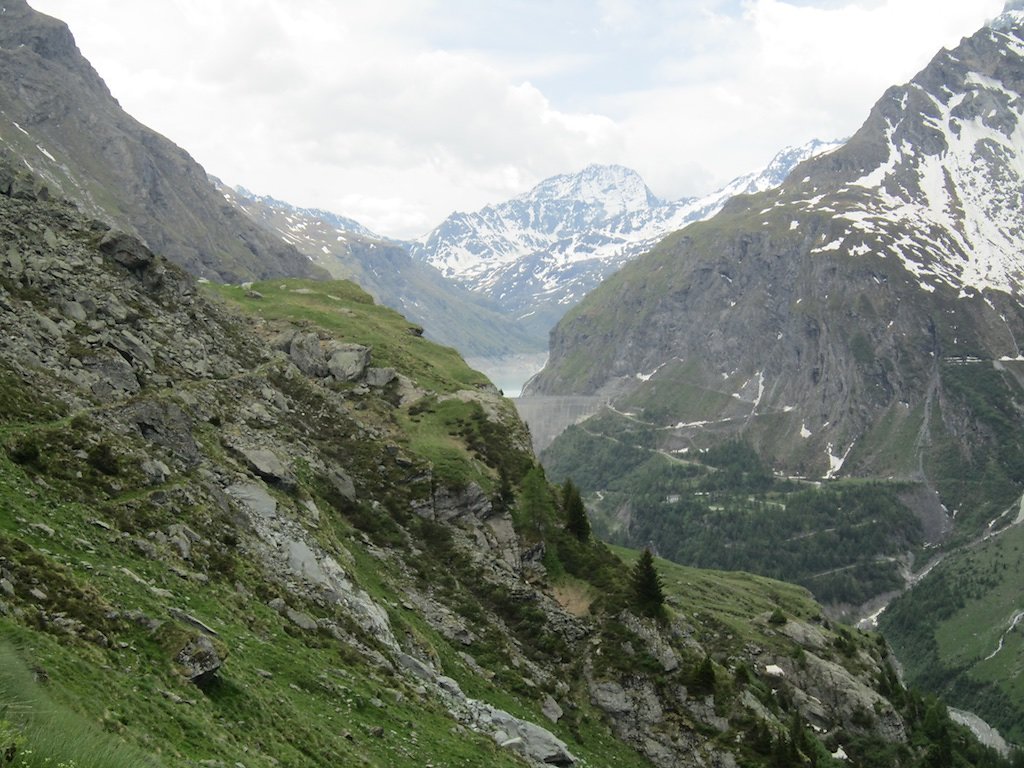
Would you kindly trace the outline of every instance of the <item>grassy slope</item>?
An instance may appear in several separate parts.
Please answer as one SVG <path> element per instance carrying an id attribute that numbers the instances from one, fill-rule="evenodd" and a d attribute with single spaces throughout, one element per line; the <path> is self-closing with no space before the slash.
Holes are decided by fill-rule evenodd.
<path id="1" fill-rule="evenodd" d="M 705 635 L 717 634 L 720 639 L 728 635 L 737 648 L 748 642 L 765 643 L 771 637 L 751 621 L 753 617 L 764 617 L 779 609 L 785 615 L 805 619 L 821 619 L 821 608 L 808 591 L 798 586 L 739 571 L 720 571 L 693 568 L 656 557 L 656 564 L 664 585 L 666 594 L 675 609 L 694 619 Z M 639 551 L 612 545 L 611 550 L 631 566 L 639 557 Z M 781 643 L 780 649 L 788 646 Z"/>
<path id="2" fill-rule="evenodd" d="M 270 321 L 324 329 L 332 338 L 371 347 L 371 366 L 395 368 L 427 394 L 427 401 L 394 410 L 383 418 L 397 417 L 403 430 L 398 437 L 412 453 L 430 462 L 439 476 L 457 486 L 475 482 L 486 490 L 492 490 L 498 477 L 479 462 L 474 462 L 472 451 L 467 451 L 465 434 L 483 422 L 480 404 L 450 397 L 461 391 L 477 392 L 490 389 L 490 383 L 484 375 L 470 368 L 456 350 L 422 338 L 420 329 L 394 310 L 375 304 L 369 295 L 350 281 L 273 280 L 254 284 L 251 290 L 235 286 L 210 286 L 214 291 L 246 313 Z M 490 408 L 498 409 L 509 424 L 517 420 L 509 401 L 493 398 L 488 401 Z M 518 430 L 510 428 L 510 436 Z"/>
<path id="3" fill-rule="evenodd" d="M 881 617 L 881 626 L 905 662 L 909 677 L 930 690 L 935 690 L 973 710 L 999 728 L 1008 739 L 1024 742 L 1024 635 L 1019 624 L 1011 630 L 1014 617 L 1024 609 L 1021 587 L 1024 570 L 1024 526 L 1018 525 L 946 558 L 925 580 L 891 606 Z"/>
<path id="4" fill-rule="evenodd" d="M 125 740 L 126 764 L 142 765 L 137 748 L 144 749 L 153 765 L 185 765 L 202 759 L 257 766 L 292 765 L 439 766 L 522 765 L 487 738 L 459 728 L 437 702 L 357 652 L 323 634 L 308 636 L 265 604 L 275 591 L 258 568 L 229 549 L 209 582 L 189 569 L 176 571 L 148 555 L 133 530 L 179 522 L 200 530 L 209 509 L 193 508 L 194 519 L 134 519 L 137 513 L 159 514 L 146 502 L 155 495 L 185 492 L 192 477 L 141 491 L 124 472 L 113 481 L 74 455 L 74 443 L 94 426 L 75 418 L 6 371 L 0 378 L 0 435 L 8 452 L 0 452 L 0 561 L 18 577 L 14 607 L 0 617 L 0 637 L 4 651 L 17 657 L 3 681 L 0 715 L 28 737 L 18 764 L 30 767 L 73 757 L 77 765 L 112 765 L 107 750 Z M 337 338 L 371 345 L 374 365 L 395 367 L 442 396 L 488 383 L 453 351 L 421 339 L 397 313 L 373 305 L 365 294 L 348 283 L 316 284 L 276 281 L 258 286 L 266 298 L 246 300 L 238 288 L 218 289 L 267 319 L 284 319 L 325 329 Z M 322 520 L 319 538 L 329 551 L 349 551 L 354 559 L 347 566 L 357 583 L 388 609 L 396 635 L 411 637 L 471 694 L 536 722 L 545 722 L 535 697 L 496 682 L 481 680 L 448 642 L 402 604 L 401 579 L 371 554 L 366 533 L 332 512 Z M 203 692 L 179 676 L 168 650 L 184 628 L 168 613 L 173 609 L 188 612 L 216 630 L 229 659 L 217 683 Z M 610 765 L 643 765 L 634 751 L 612 737 L 598 718 L 581 717 L 575 735 L 564 726 L 551 726 L 582 758 Z M 457 434 L 464 426 L 430 418 L 408 444 L 414 454 L 421 442 L 448 440 L 453 461 L 468 477 L 486 478 L 491 472 Z M 37 632 L 32 626 L 37 611 L 102 628 L 106 640 L 91 643 L 83 633 Z M 41 735 L 55 716 L 83 723 L 84 733 L 71 745 L 53 744 Z M 370 403 L 361 417 L 380 426 L 396 415 L 388 403 Z M 28 442 L 43 446 L 39 461 L 7 455 Z M 141 624 L 147 617 L 165 623 L 154 633 Z M 25 593 L 34 584 L 47 595 L 41 602 Z M 218 450 L 216 436 L 199 437 L 208 450 Z M 26 685 L 25 667 L 46 682 Z M 451 564 L 425 562 L 427 572 L 439 572 Z M 448 401 L 456 411 L 470 407 L 457 400 Z M 140 449 L 122 442 L 115 453 Z M 330 510 L 330 502 L 317 498 L 321 510 Z"/>
<path id="5" fill-rule="evenodd" d="M 272 280 L 253 284 L 252 289 L 264 298 L 254 298 L 249 290 L 236 286 L 209 286 L 247 313 L 268 320 L 285 320 L 300 324 L 307 323 L 327 331 L 333 338 L 362 344 L 372 348 L 372 366 L 396 368 L 425 388 L 445 392 L 488 384 L 486 377 L 468 367 L 457 351 L 426 340 L 418 335 L 423 331 L 393 310 L 374 303 L 370 296 L 353 283 L 346 281 Z"/>
<path id="6" fill-rule="evenodd" d="M 448 765 L 476 765 L 483 754 L 496 765 L 515 765 L 484 738 L 451 732 L 452 720 L 432 702 L 423 700 L 411 688 L 391 689 L 396 681 L 326 638 L 310 642 L 267 606 L 238 592 L 227 579 L 205 585 L 178 580 L 163 567 L 118 545 L 118 538 L 91 524 L 92 510 L 75 505 L 62 507 L 59 519 L 38 512 L 31 517 L 60 524 L 60 533 L 53 538 L 27 536 L 22 527 L 2 531 L 3 542 L 20 539 L 52 553 L 35 566 L 35 579 L 52 593 L 56 573 L 79 586 L 95 590 L 96 599 L 117 610 L 164 618 L 169 603 L 126 572 L 135 574 L 156 588 L 174 591 L 173 605 L 200 618 L 215 629 L 231 654 L 219 684 L 204 692 L 180 678 L 161 643 L 161 636 L 121 621 L 108 633 L 115 646 L 105 649 L 0 621 L 0 631 L 31 667 L 45 671 L 48 697 L 93 725 L 92 740 L 101 732 L 120 734 L 154 754 L 154 765 L 182 765 L 187 760 L 244 760 L 247 766 L 310 765 L 419 766 L 422 754 L 448 755 Z M 43 714 L 36 707 L 19 713 L 18 704 L 30 703 L 39 693 L 12 690 L 12 720 L 25 719 L 37 728 Z M 237 583 L 259 590 L 260 573 L 241 572 Z M 73 603 L 52 595 L 52 607 L 74 615 Z M 92 752 L 89 747 L 71 755 L 82 765 Z M 18 498 L 18 492 L 5 482 L 4 499 Z M 373 736 L 374 728 L 385 728 L 384 737 Z M 37 510 L 18 505 L 27 515 Z"/>

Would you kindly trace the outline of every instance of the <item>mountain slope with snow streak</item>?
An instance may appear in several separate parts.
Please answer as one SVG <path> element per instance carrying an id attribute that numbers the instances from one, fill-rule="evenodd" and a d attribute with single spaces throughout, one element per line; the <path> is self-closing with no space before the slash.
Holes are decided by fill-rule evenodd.
<path id="1" fill-rule="evenodd" d="M 982 716 L 1020 743 L 1024 698 L 1020 690 L 1019 550 L 1024 492 L 1024 354 L 1024 12 L 1015 8 L 948 51 L 941 51 L 910 83 L 888 89 L 844 147 L 796 166 L 780 188 L 731 200 L 715 218 L 685 227 L 611 277 L 566 315 L 552 333 L 549 361 L 524 394 L 607 401 L 611 406 L 555 439 L 542 455 L 551 478 L 580 477 L 596 520 L 612 527 L 620 543 L 651 544 L 716 567 L 777 568 L 776 576 L 800 579 L 820 597 L 835 587 L 871 585 L 858 596 L 848 590 L 838 609 L 877 618 L 912 682 Z M 857 529 L 840 530 L 853 508 L 848 499 L 829 504 L 817 524 L 794 517 L 799 504 L 774 502 L 795 477 L 816 481 L 802 502 L 869 488 L 896 500 L 886 509 L 875 505 Z M 838 550 L 865 559 L 859 570 L 820 562 L 818 553 Z M 770 530 L 780 535 L 774 547 L 735 554 L 758 536 L 739 535 Z M 806 541 L 817 542 L 803 562 L 783 571 L 779 563 Z M 716 468 L 703 488 L 686 479 L 708 463 Z M 901 580 L 909 590 L 883 612 Z M 897 531 L 887 552 L 877 544 Z"/>
<path id="2" fill-rule="evenodd" d="M 548 366 L 531 385 L 530 393 L 578 395 L 629 389 L 627 400 L 643 404 L 659 426 L 702 423 L 701 430 L 668 430 L 671 450 L 740 432 L 753 441 L 779 469 L 832 477 L 876 472 L 931 479 L 928 454 L 943 429 L 953 441 L 972 415 L 949 416 L 943 428 L 921 420 L 943 408 L 960 410 L 979 400 L 966 392 L 953 365 L 996 366 L 1008 414 L 1024 399 L 1015 378 L 999 370 L 1022 358 L 1024 314 L 1024 14 L 1013 11 L 960 43 L 954 51 L 942 51 L 908 84 L 888 89 L 861 128 L 840 148 L 800 163 L 777 190 L 732 199 L 715 218 L 687 227 L 623 269 L 585 299 L 554 329 Z M 893 457 L 884 444 L 896 424 L 917 436 L 901 454 Z M 712 396 L 668 403 L 663 399 L 685 385 Z M 992 427 L 980 431 L 986 440 L 997 440 Z M 1008 489 L 1024 482 L 1013 474 Z M 647 382 L 638 375 L 660 371 Z"/>

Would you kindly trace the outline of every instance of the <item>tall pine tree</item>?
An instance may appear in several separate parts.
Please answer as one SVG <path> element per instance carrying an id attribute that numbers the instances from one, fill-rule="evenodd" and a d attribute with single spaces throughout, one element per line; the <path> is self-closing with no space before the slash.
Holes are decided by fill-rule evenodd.
<path id="1" fill-rule="evenodd" d="M 591 526 L 578 488 L 572 483 L 571 479 L 567 479 L 563 485 L 562 501 L 566 522 L 565 529 L 581 542 L 585 542 L 589 539 L 591 532 Z"/>
<path id="2" fill-rule="evenodd" d="M 660 619 L 664 618 L 664 593 L 662 581 L 655 567 L 653 556 L 650 550 L 646 548 L 634 567 L 631 576 L 634 607 L 639 614 Z"/>
<path id="3" fill-rule="evenodd" d="M 542 467 L 538 465 L 529 470 L 523 479 L 516 512 L 517 524 L 531 543 L 543 539 L 547 522 L 555 519 L 557 510 Z"/>

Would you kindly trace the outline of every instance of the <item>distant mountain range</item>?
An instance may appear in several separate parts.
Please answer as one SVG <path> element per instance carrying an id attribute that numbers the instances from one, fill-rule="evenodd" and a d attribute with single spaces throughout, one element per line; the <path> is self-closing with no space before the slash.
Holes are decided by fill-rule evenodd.
<path id="1" fill-rule="evenodd" d="M 553 176 L 519 197 L 472 213 L 453 213 L 436 229 L 411 244 L 411 256 L 438 268 L 447 277 L 497 303 L 517 325 L 543 340 L 554 323 L 590 290 L 630 260 L 652 248 L 660 239 L 690 222 L 712 217 L 732 196 L 757 192 L 777 186 L 799 161 L 835 148 L 839 144 L 813 141 L 804 146 L 781 151 L 765 169 L 738 178 L 709 195 L 665 202 L 654 195 L 637 172 L 619 165 L 592 165 L 577 173 Z"/>
<path id="2" fill-rule="evenodd" d="M 779 185 L 796 163 L 841 145 L 816 141 L 780 152 L 764 170 L 739 177 L 710 195 L 665 202 L 654 196 L 637 172 L 622 166 L 592 165 L 577 173 L 553 176 L 521 196 L 471 214 L 454 213 L 432 232 L 416 241 L 398 241 L 381 237 L 355 221 L 327 211 L 297 207 L 271 197 L 218 185 L 223 196 L 334 276 L 353 279 L 381 301 L 423 324 L 433 338 L 460 349 L 464 354 L 486 358 L 544 350 L 550 330 L 569 308 L 609 275 L 685 224 L 715 215 L 732 196 L 759 192 Z"/>
<path id="3" fill-rule="evenodd" d="M 353 220 L 322 210 L 296 207 L 268 196 L 260 196 L 243 189 L 232 189 L 216 181 L 224 199 L 244 213 L 246 217 L 259 224 L 305 255 L 311 262 L 336 278 L 353 280 L 382 304 L 398 310 L 425 329 L 425 335 L 436 341 L 454 347 L 466 356 L 503 357 L 538 351 L 541 343 L 516 327 L 488 297 L 472 292 L 449 280 L 431 266 L 410 257 L 407 244 L 381 237 Z"/>

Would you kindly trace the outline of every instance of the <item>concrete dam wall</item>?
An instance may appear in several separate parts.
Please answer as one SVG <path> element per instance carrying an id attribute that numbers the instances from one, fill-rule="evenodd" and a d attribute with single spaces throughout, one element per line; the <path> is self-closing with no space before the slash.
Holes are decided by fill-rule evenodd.
<path id="1" fill-rule="evenodd" d="M 584 420 L 599 411 L 608 401 L 607 397 L 597 396 L 528 396 L 512 399 L 520 416 L 530 429 L 534 451 L 538 454 L 547 447 L 567 428 Z"/>

